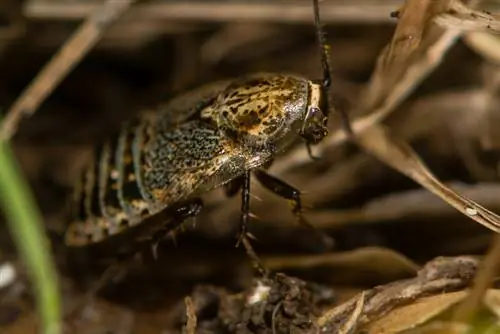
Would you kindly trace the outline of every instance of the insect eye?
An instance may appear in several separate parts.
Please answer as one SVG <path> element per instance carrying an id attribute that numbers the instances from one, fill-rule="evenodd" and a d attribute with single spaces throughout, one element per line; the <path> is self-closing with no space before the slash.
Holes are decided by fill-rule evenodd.
<path id="1" fill-rule="evenodd" d="M 325 125 L 327 120 L 327 119 L 323 114 L 323 113 L 319 108 L 315 107 L 311 107 L 307 121 L 312 124 L 318 124 Z"/>
<path id="2" fill-rule="evenodd" d="M 319 108 L 315 107 L 311 107 L 309 114 L 309 118 L 312 119 L 316 118 L 321 114 L 321 110 Z"/>

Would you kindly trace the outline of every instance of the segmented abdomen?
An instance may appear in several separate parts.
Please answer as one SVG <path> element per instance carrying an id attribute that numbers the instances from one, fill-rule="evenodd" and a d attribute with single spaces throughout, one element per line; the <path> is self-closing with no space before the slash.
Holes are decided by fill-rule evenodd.
<path id="1" fill-rule="evenodd" d="M 66 232 L 65 243 L 70 246 L 82 246 L 103 240 L 141 222 L 156 211 L 154 198 L 144 186 L 145 156 L 145 147 L 152 134 L 153 128 L 147 119 L 137 119 L 123 126 L 118 136 L 95 148 L 90 162 L 83 171 L 80 181 L 75 188 L 71 204 L 71 211 L 72 221 Z"/>

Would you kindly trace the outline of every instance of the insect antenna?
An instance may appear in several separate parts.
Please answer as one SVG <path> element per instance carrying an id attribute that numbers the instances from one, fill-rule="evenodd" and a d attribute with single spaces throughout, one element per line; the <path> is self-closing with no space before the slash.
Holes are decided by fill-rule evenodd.
<path id="1" fill-rule="evenodd" d="M 329 47 L 325 39 L 325 33 L 322 27 L 319 10 L 319 0 L 313 0 L 314 20 L 315 28 L 320 50 L 322 70 L 322 84 L 323 88 L 327 91 L 331 84 L 331 72 L 329 60 L 329 53 L 328 51 Z M 328 113 L 328 110 L 324 111 L 324 112 Z"/>
<path id="2" fill-rule="evenodd" d="M 326 42 L 325 37 L 325 33 L 322 26 L 320 18 L 319 7 L 319 0 L 313 0 L 314 20 L 317 38 L 320 50 L 322 71 L 322 80 L 323 94 L 325 94 L 325 100 L 326 110 L 322 110 L 327 116 L 329 113 L 329 98 L 328 100 L 329 93 L 329 89 L 331 85 L 331 69 L 329 59 L 329 46 Z M 347 114 L 344 109 L 339 109 L 338 111 L 340 114 L 342 125 L 348 136 L 352 136 L 353 132 L 349 118 Z M 310 151 L 310 148 L 307 149 Z"/>

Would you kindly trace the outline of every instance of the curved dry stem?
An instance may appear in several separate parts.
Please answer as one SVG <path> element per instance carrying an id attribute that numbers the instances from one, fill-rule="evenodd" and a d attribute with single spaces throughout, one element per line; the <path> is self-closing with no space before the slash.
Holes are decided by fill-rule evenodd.
<path id="1" fill-rule="evenodd" d="M 436 178 L 414 152 L 409 145 L 390 134 L 387 128 L 380 126 L 373 126 L 370 130 L 366 131 L 359 136 L 359 143 L 368 153 L 372 154 L 385 163 L 410 178 L 441 198 L 460 212 L 493 231 L 499 233 L 500 231 L 500 217 L 487 209 L 447 187 Z"/>
<path id="2" fill-rule="evenodd" d="M 19 123 L 23 117 L 31 116 L 64 78 L 83 58 L 101 38 L 106 28 L 122 15 L 135 0 L 123 0 L 119 1 L 109 0 L 102 5 L 98 7 L 94 11 L 67 42 L 63 45 L 59 51 L 33 80 L 14 103 L 8 112 L 6 117 L 0 125 L 0 140 L 6 140 L 10 139 L 17 129 Z"/>

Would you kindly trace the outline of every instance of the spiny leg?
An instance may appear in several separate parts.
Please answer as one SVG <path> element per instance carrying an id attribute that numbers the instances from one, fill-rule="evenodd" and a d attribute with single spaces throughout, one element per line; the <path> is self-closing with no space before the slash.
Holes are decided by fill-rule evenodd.
<path id="1" fill-rule="evenodd" d="M 243 243 L 246 251 L 252 263 L 257 270 L 264 276 L 268 276 L 268 271 L 263 267 L 250 242 L 249 237 L 247 230 L 250 214 L 250 171 L 248 171 L 241 177 L 242 199 L 241 209 L 240 226 L 236 247 L 238 247 L 240 243 Z"/>
<path id="2" fill-rule="evenodd" d="M 236 195 L 243 187 L 243 185 L 245 181 L 245 175 L 236 178 L 232 180 L 223 186 L 224 191 L 226 196 L 228 197 L 232 197 Z M 270 160 L 263 164 L 260 168 L 266 170 L 264 169 L 270 168 L 274 161 L 274 159 L 270 159 Z"/>
<path id="3" fill-rule="evenodd" d="M 301 194 L 299 190 L 279 179 L 259 169 L 254 171 L 255 174 L 258 180 L 264 187 L 277 195 L 290 201 L 292 205 L 292 212 L 300 224 L 317 232 L 321 237 L 326 247 L 331 248 L 333 244 L 333 239 L 324 233 L 318 230 L 303 217 L 302 212 L 302 207 Z"/>
<path id="4" fill-rule="evenodd" d="M 168 215 L 169 223 L 164 226 L 159 231 L 155 232 L 152 238 L 151 251 L 154 259 L 157 259 L 157 250 L 159 242 L 165 238 L 168 234 L 174 232 L 189 218 L 197 216 L 200 212 L 203 206 L 202 200 L 198 198 L 190 201 L 178 204 L 166 210 L 166 215 Z"/>
<path id="5" fill-rule="evenodd" d="M 186 219 L 198 215 L 202 208 L 203 204 L 201 199 L 194 199 L 171 207 L 165 210 L 159 218 L 166 217 L 168 222 L 149 239 L 147 244 L 151 249 L 152 254 L 155 259 L 157 258 L 157 248 L 158 244 L 167 234 L 172 232 L 181 226 Z M 79 312 L 104 286 L 117 277 L 122 275 L 132 263 L 136 255 L 142 251 L 148 251 L 141 247 L 141 250 L 132 253 L 128 253 L 118 258 L 116 262 L 107 267 L 98 280 L 94 282 L 85 294 L 81 298 L 72 309 L 69 310 L 65 317 L 67 319 Z M 138 243 L 147 242 L 145 239 Z"/>

